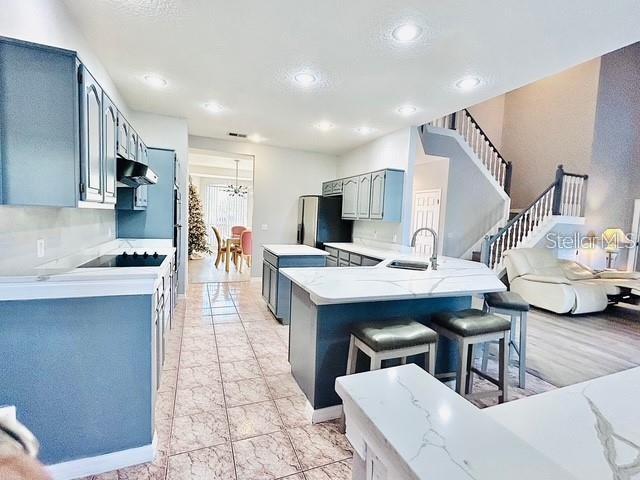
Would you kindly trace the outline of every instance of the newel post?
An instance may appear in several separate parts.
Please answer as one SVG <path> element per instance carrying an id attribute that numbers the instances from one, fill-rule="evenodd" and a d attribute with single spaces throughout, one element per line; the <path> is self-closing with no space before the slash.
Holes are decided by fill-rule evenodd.
<path id="1" fill-rule="evenodd" d="M 448 128 L 454 130 L 456 130 L 456 126 L 457 112 L 453 112 L 450 116 L 450 124 Z"/>
<path id="2" fill-rule="evenodd" d="M 563 165 L 558 165 L 556 172 L 555 179 L 555 187 L 553 199 L 552 215 L 561 215 L 562 211 L 562 196 L 564 172 Z"/>
<path id="3" fill-rule="evenodd" d="M 505 193 L 510 196 L 510 192 L 512 179 L 512 161 L 511 163 L 510 161 L 506 163 L 505 171 L 504 186 Z"/>

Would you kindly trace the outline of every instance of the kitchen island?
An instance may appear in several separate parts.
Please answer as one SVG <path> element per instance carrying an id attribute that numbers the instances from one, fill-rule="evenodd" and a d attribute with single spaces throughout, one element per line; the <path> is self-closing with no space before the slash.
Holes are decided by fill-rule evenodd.
<path id="1" fill-rule="evenodd" d="M 426 325 L 430 324 L 430 316 L 435 312 L 460 310 L 470 308 L 473 295 L 506 290 L 505 285 L 483 264 L 441 256 L 437 270 L 415 271 L 387 267 L 394 260 L 427 262 L 425 257 L 397 252 L 388 252 L 385 259 L 375 266 L 326 268 L 282 269 L 281 273 L 291 280 L 290 334 L 289 359 L 293 375 L 314 410 L 313 421 L 322 421 L 339 416 L 341 411 L 341 401 L 334 389 L 335 378 L 345 375 L 351 327 L 355 324 L 396 317 L 410 317 Z M 440 373 L 453 371 L 457 360 L 457 353 L 447 339 L 440 339 L 435 370 Z M 358 371 L 368 368 L 368 362 L 360 358 Z"/>

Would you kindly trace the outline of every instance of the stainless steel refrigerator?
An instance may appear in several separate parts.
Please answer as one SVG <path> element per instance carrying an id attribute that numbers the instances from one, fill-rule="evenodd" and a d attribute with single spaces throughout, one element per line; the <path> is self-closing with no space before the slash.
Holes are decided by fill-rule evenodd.
<path id="1" fill-rule="evenodd" d="M 324 248 L 324 242 L 352 242 L 353 221 L 341 219 L 342 197 L 326 197 L 315 195 L 306 195 L 299 197 L 297 235 L 297 243 L 319 248 Z"/>

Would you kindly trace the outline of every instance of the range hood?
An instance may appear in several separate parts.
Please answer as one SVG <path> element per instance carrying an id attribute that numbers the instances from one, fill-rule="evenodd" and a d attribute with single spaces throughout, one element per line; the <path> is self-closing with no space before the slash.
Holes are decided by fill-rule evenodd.
<path id="1" fill-rule="evenodd" d="M 117 157 L 117 180 L 123 184 L 134 188 L 143 185 L 147 185 L 156 184 L 158 180 L 158 176 L 146 165 L 139 162 L 121 157 Z"/>

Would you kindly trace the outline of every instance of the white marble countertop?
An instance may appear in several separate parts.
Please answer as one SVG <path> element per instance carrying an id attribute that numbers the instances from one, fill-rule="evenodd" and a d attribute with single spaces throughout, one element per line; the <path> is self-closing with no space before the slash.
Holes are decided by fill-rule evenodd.
<path id="1" fill-rule="evenodd" d="M 412 364 L 337 378 L 336 390 L 343 400 L 347 424 L 347 436 L 362 458 L 365 443 L 397 474 L 388 478 L 400 479 L 475 480 L 578 480 L 561 466 L 497 422 L 416 365 Z M 538 424 L 535 418 L 525 416 L 525 420 Z M 613 478 L 609 475 L 599 479 Z"/>
<path id="2" fill-rule="evenodd" d="M 157 283 L 161 280 L 163 273 L 168 269 L 175 250 L 170 239 L 116 239 L 46 263 L 35 268 L 27 275 L 0 276 L 0 300 L 22 300 L 100 296 L 109 296 L 153 293 Z M 77 267 L 101 255 L 137 252 L 141 253 L 147 250 L 168 256 L 159 267 L 79 268 Z"/>
<path id="3" fill-rule="evenodd" d="M 606 479 L 625 480 L 640 479 L 640 367 L 485 409 L 483 413 L 502 425 L 523 440 L 583 480 L 602 480 Z"/>
<path id="4" fill-rule="evenodd" d="M 293 282 L 308 292 L 312 301 L 317 305 L 377 301 L 414 299 L 421 298 L 463 296 L 507 290 L 505 286 L 490 269 L 483 264 L 449 257 L 438 257 L 438 270 L 419 271 L 391 268 L 386 265 L 395 259 L 428 262 L 428 258 L 414 254 L 390 253 L 385 260 L 375 266 L 365 267 L 331 267 L 284 268 L 279 271 Z"/>
<path id="5" fill-rule="evenodd" d="M 267 244 L 262 247 L 277 256 L 325 256 L 329 255 L 326 251 L 305 245 L 295 244 Z"/>

